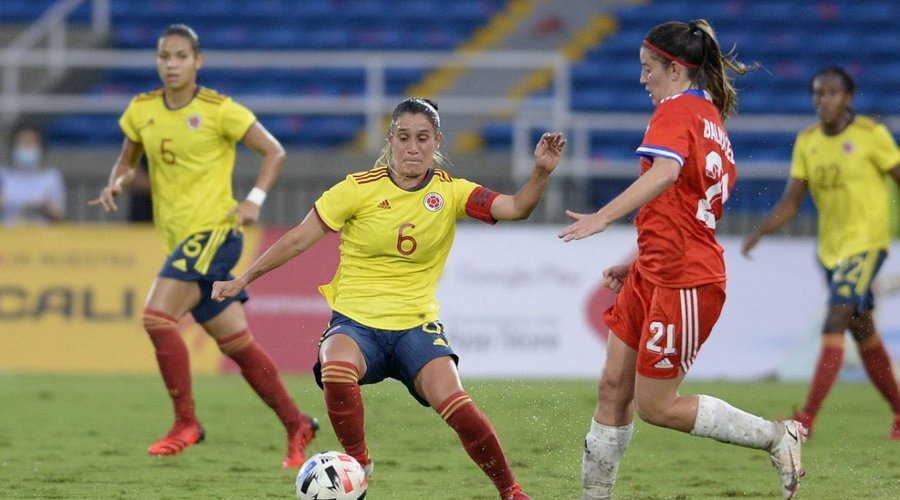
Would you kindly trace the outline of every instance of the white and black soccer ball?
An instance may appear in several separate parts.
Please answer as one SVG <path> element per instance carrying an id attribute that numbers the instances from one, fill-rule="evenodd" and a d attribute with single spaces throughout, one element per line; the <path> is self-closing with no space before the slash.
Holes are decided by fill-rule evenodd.
<path id="1" fill-rule="evenodd" d="M 352 457 L 342 452 L 328 451 L 311 456 L 301 467 L 296 478 L 296 492 L 298 500 L 362 500 L 366 497 L 367 479 L 363 467 Z"/>

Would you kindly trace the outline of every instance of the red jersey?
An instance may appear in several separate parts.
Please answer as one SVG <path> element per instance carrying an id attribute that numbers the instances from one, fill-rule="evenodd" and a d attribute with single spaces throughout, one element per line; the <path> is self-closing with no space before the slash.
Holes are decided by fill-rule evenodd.
<path id="1" fill-rule="evenodd" d="M 666 99 L 658 104 L 637 153 L 641 157 L 641 175 L 649 170 L 655 157 L 663 157 L 677 161 L 682 167 L 675 183 L 654 199 L 639 209 L 635 222 L 638 232 L 638 266 L 647 280 L 659 286 L 670 288 L 684 288 L 725 281 L 726 275 L 722 248 L 715 239 L 715 227 L 722 214 L 723 206 L 735 182 L 736 173 L 732 146 L 714 104 L 699 91 L 691 90 Z"/>

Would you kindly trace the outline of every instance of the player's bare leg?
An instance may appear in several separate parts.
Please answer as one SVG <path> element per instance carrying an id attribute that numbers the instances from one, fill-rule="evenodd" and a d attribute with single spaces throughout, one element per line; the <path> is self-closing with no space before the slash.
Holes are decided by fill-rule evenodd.
<path id="1" fill-rule="evenodd" d="M 679 396 L 677 390 L 684 375 L 682 372 L 676 379 L 651 379 L 638 374 L 636 384 L 636 409 L 641 418 L 649 423 L 682 431 L 696 436 L 712 438 L 720 442 L 769 451 L 770 460 L 780 476 L 784 498 L 792 498 L 799 487 L 799 480 L 804 474 L 801 461 L 801 446 L 806 437 L 806 431 L 801 423 L 791 420 L 780 422 L 769 421 L 736 408 L 721 400 L 710 396 Z"/>
<path id="2" fill-rule="evenodd" d="M 607 348 L 607 356 L 598 386 L 598 403 L 591 421 L 590 429 L 585 438 L 582 465 L 583 499 L 588 500 L 597 500 L 611 498 L 619 466 L 630 442 L 633 431 L 633 404 L 635 376 L 636 351 L 620 340 L 617 336 L 610 332 Z"/>

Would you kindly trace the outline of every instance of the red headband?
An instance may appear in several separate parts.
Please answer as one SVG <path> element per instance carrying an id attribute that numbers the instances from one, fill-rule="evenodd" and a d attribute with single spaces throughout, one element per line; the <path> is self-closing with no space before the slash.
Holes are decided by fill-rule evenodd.
<path id="1" fill-rule="evenodd" d="M 690 69 L 698 69 L 700 65 L 696 64 L 687 62 L 679 58 L 675 57 L 661 49 L 645 39 L 643 41 L 643 45 L 660 55 L 669 60 L 680 64 Z"/>

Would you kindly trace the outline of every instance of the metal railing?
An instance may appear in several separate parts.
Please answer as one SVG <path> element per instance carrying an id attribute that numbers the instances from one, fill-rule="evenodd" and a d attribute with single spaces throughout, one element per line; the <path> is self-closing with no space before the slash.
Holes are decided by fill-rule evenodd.
<path id="1" fill-rule="evenodd" d="M 366 116 L 367 146 L 370 151 L 380 150 L 384 134 L 384 116 L 392 110 L 395 98 L 406 97 L 387 95 L 386 76 L 389 69 L 416 68 L 512 69 L 529 70 L 552 69 L 554 91 L 548 102 L 551 123 L 561 128 L 568 116 L 570 80 L 569 62 L 559 53 L 551 51 L 497 51 L 478 53 L 397 52 L 221 51 L 206 51 L 204 68 L 253 69 L 365 69 L 365 89 L 363 94 L 354 96 L 241 96 L 241 102 L 257 113 L 291 115 L 314 114 L 361 114 Z M 0 53 L 4 71 L 3 86 L 0 96 L 0 111 L 6 116 L 16 116 L 21 113 L 40 114 L 58 114 L 73 113 L 96 114 L 120 113 L 127 106 L 130 96 L 53 95 L 22 92 L 19 79 L 23 68 L 52 68 L 56 71 L 75 69 L 146 68 L 153 64 L 155 52 L 151 50 L 50 50 L 27 50 L 27 58 L 5 51 Z M 441 96 L 442 114 L 483 116 L 514 115 L 528 100 L 497 96 Z"/>
<path id="2" fill-rule="evenodd" d="M 0 111 L 4 124 L 8 125 L 16 120 L 25 109 L 21 108 L 18 101 L 22 90 L 22 69 L 31 66 L 47 69 L 45 80 L 37 83 L 34 87 L 45 90 L 48 85 L 62 76 L 67 66 L 66 61 L 69 50 L 67 43 L 69 28 L 69 16 L 84 4 L 91 2 L 91 31 L 97 39 L 104 39 L 109 32 L 110 22 L 110 9 L 109 0 L 61 0 L 50 8 L 38 19 L 20 33 L 0 55 L 3 69 L 2 88 L 0 95 Z M 44 57 L 40 64 L 31 64 L 35 49 L 40 44 L 45 42 L 47 47 L 44 51 Z"/>

